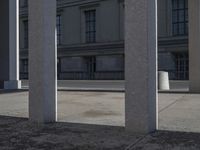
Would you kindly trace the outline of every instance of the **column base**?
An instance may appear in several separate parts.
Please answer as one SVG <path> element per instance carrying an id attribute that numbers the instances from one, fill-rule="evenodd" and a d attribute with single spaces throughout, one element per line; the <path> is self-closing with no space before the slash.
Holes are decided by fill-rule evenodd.
<path id="1" fill-rule="evenodd" d="M 4 89 L 14 90 L 17 89 L 21 89 L 21 80 L 11 80 L 9 81 L 4 81 Z"/>

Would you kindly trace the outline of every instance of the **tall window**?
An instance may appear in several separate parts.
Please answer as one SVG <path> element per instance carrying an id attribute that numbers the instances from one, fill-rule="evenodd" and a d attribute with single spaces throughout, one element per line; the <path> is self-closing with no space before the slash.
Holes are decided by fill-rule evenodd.
<path id="1" fill-rule="evenodd" d="M 57 25 L 56 23 L 57 29 L 57 44 L 60 45 L 61 43 L 61 17 L 59 14 L 57 17 Z M 24 48 L 28 48 L 28 20 L 24 20 L 26 21 L 23 21 L 24 27 Z"/>
<path id="2" fill-rule="evenodd" d="M 24 48 L 28 48 L 28 20 L 26 20 L 23 22 L 24 26 Z"/>
<path id="3" fill-rule="evenodd" d="M 61 43 L 61 15 L 58 15 L 57 18 L 56 26 L 57 28 L 57 44 L 60 45 Z"/>
<path id="4" fill-rule="evenodd" d="M 28 79 L 28 59 L 21 59 L 20 72 L 20 79 Z"/>
<path id="5" fill-rule="evenodd" d="M 23 5 L 25 7 L 29 6 L 28 5 L 28 0 L 24 0 Z"/>
<path id="6" fill-rule="evenodd" d="M 172 16 L 173 31 L 173 35 L 177 36 L 182 35 L 187 35 L 188 33 L 188 0 L 172 0 L 172 12 L 173 18 Z"/>
<path id="7" fill-rule="evenodd" d="M 22 72 L 24 73 L 28 73 L 28 59 L 22 59 Z"/>
<path id="8" fill-rule="evenodd" d="M 85 11 L 85 29 L 86 43 L 92 43 L 96 42 L 96 10 L 88 10 L 90 11 Z"/>
<path id="9" fill-rule="evenodd" d="M 188 53 L 177 53 L 175 54 L 176 64 L 176 79 L 181 80 L 188 80 L 189 76 L 189 66 Z"/>

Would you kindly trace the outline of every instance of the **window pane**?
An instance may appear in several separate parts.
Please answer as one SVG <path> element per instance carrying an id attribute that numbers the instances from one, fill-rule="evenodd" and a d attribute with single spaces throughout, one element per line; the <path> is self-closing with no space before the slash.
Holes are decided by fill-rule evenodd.
<path id="1" fill-rule="evenodd" d="M 86 37 L 86 41 L 87 43 L 91 43 L 96 41 L 96 10 L 88 10 L 90 11 L 85 11 L 85 29 L 86 33 L 85 31 Z"/>
<path id="2" fill-rule="evenodd" d="M 188 34 L 188 0 L 172 0 L 172 13 L 173 35 L 177 35 L 176 36 L 180 35 L 184 35 Z"/>
<path id="3" fill-rule="evenodd" d="M 57 44 L 60 45 L 61 43 L 61 15 L 58 15 L 56 19 L 56 23 L 57 37 Z"/>
<path id="4" fill-rule="evenodd" d="M 180 10 L 178 16 L 179 16 L 179 20 L 177 21 L 181 22 L 184 22 L 185 18 L 185 10 Z"/>
<path id="5" fill-rule="evenodd" d="M 180 9 L 184 9 L 185 5 L 185 0 L 178 0 L 178 8 Z"/>
<path id="6" fill-rule="evenodd" d="M 172 0 L 173 9 L 177 9 L 178 8 L 177 1 L 178 0 Z"/>
<path id="7" fill-rule="evenodd" d="M 185 28 L 184 23 L 180 23 L 178 29 L 179 27 L 179 33 L 180 35 L 185 33 L 185 31 L 184 28 L 185 30 L 184 26 Z"/>
<path id="8" fill-rule="evenodd" d="M 26 20 L 22 23 L 24 23 L 24 48 L 28 48 L 28 20 Z"/>

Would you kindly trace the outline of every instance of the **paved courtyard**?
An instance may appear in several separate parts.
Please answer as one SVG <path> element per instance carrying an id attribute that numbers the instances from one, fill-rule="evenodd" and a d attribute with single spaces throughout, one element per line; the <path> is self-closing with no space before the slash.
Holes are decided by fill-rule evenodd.
<path id="1" fill-rule="evenodd" d="M 105 125 L 118 126 L 124 126 L 125 122 L 124 105 L 124 92 L 83 92 L 58 91 L 58 121 L 61 122 L 82 123 L 91 124 Z M 196 132 L 200 132 L 200 94 L 191 94 L 183 93 L 175 94 L 159 93 L 159 130 L 172 130 L 179 131 Z M 0 115 L 4 116 L 23 117 L 28 118 L 28 92 L 22 91 L 23 92 L 0 93 Z"/>
<path id="2" fill-rule="evenodd" d="M 200 94 L 189 94 L 185 93 L 179 94 L 169 94 L 165 93 L 159 94 L 159 131 L 155 133 L 147 135 L 137 135 L 124 132 L 124 92 L 86 92 L 58 91 L 58 123 L 54 124 L 39 125 L 35 124 L 30 124 L 27 119 L 28 115 L 28 91 L 10 92 L 6 92 L 0 91 L 0 150 L 51 150 L 97 150 L 166 150 L 196 150 L 200 149 L 200 134 L 189 132 L 200 132 Z M 176 132 L 162 131 L 166 130 L 187 131 L 185 132 Z"/>
<path id="3" fill-rule="evenodd" d="M 82 90 L 80 91 L 120 91 L 118 92 L 124 91 L 124 86 L 125 88 L 124 81 L 125 80 L 58 80 L 58 89 L 61 90 L 78 91 Z M 188 81 L 184 81 L 172 80 L 170 82 L 170 92 L 187 92 L 189 88 Z M 28 89 L 28 81 L 23 79 L 22 84 L 23 89 Z"/>

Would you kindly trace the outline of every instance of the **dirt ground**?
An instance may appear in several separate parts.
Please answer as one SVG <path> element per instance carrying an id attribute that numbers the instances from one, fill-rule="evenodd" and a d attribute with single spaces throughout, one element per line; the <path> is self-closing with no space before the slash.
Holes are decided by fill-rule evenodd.
<path id="1" fill-rule="evenodd" d="M 132 134 L 125 132 L 123 127 L 102 126 L 82 124 L 62 123 L 62 122 L 44 125 L 30 124 L 27 119 L 22 118 L 8 117 L 0 116 L 0 150 L 200 150 L 200 134 L 188 133 L 174 132 L 160 131 L 147 135 L 140 135 Z"/>

